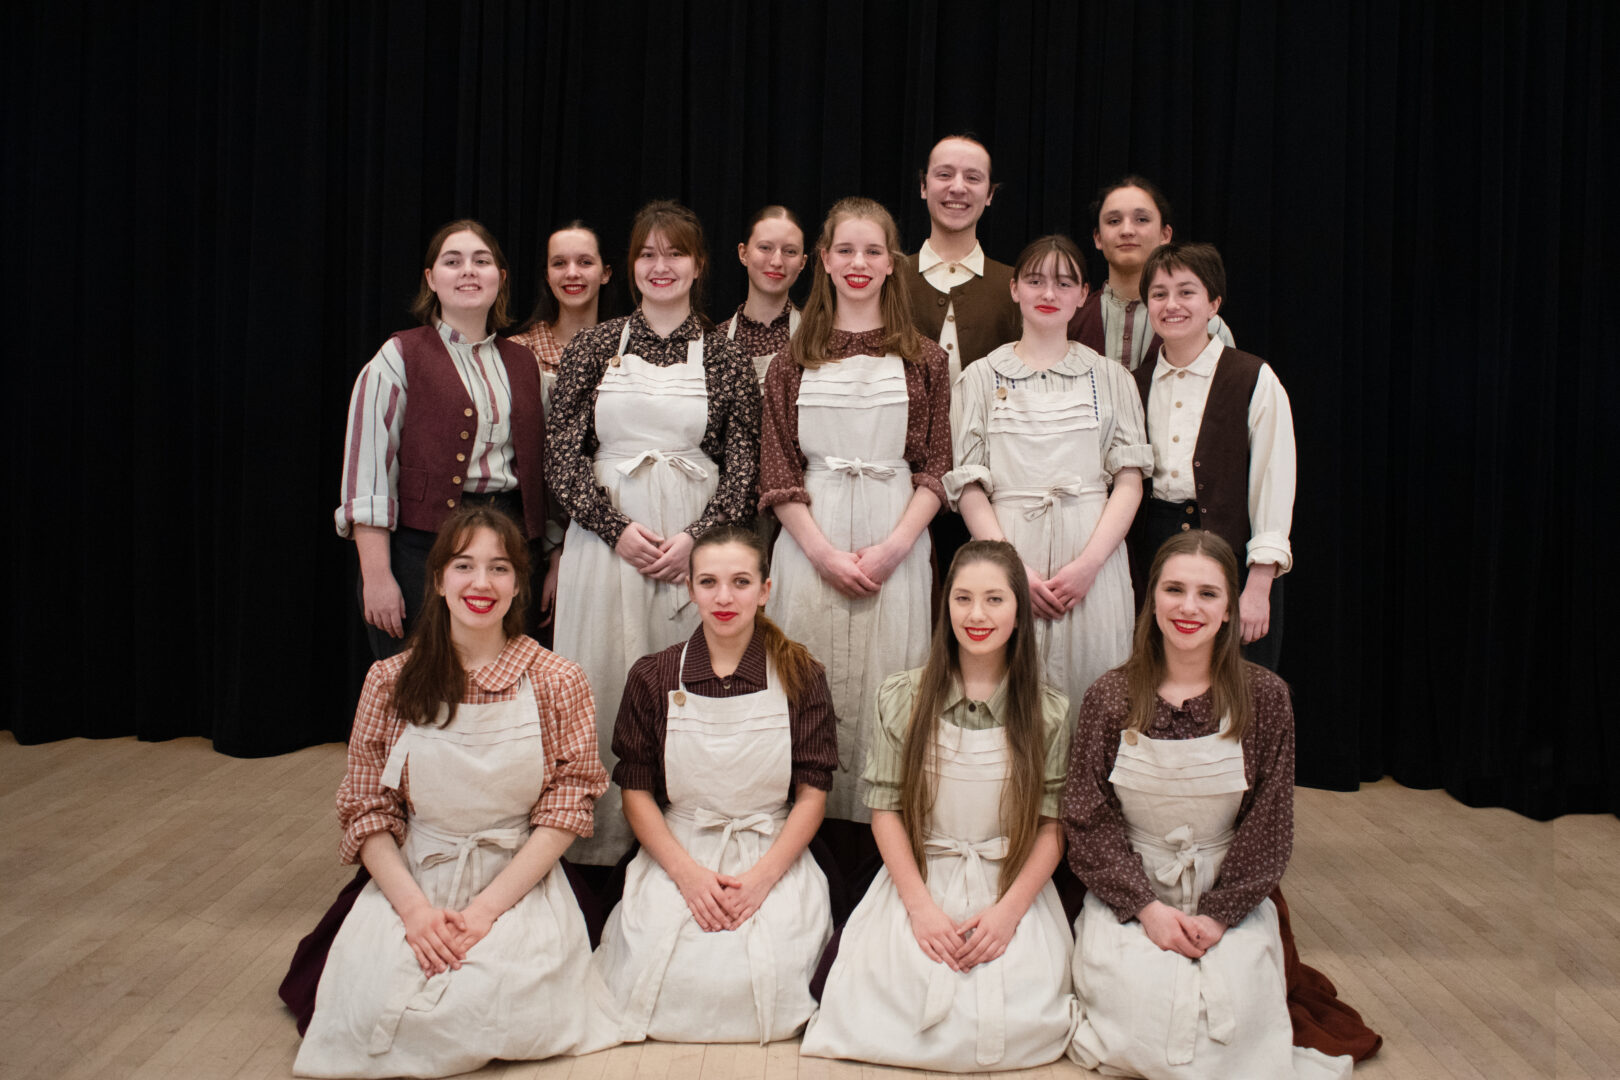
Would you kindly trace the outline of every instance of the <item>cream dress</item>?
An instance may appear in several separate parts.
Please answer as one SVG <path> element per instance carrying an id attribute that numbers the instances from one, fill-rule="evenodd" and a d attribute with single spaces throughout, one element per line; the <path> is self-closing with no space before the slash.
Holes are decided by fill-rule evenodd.
<path id="1" fill-rule="evenodd" d="M 877 689 L 889 674 L 919 666 L 926 658 L 930 628 L 930 541 L 926 530 L 874 597 L 847 598 L 823 580 L 787 529 L 780 531 L 772 558 L 775 585 L 766 607 L 767 614 L 825 664 L 832 704 L 838 717 L 838 767 L 827 803 L 827 818 L 865 822 L 871 817 L 859 791 L 868 738 L 875 722 Z M 901 519 L 914 491 L 904 450 L 910 404 L 902 358 L 894 354 L 884 356 L 857 355 L 803 372 L 798 395 L 798 437 L 807 464 L 803 480 L 815 522 L 835 549 L 853 552 L 886 539 Z"/>
<path id="2" fill-rule="evenodd" d="M 777 882 L 757 912 L 736 931 L 705 932 L 697 926 L 676 884 L 644 848 L 627 869 L 624 897 L 611 914 L 592 962 L 592 991 L 596 1006 L 612 1018 L 623 1041 L 768 1042 L 795 1036 L 815 1008 L 808 984 L 832 931 L 828 882 L 807 849 Z M 721 874 L 740 875 L 754 865 L 773 843 L 788 815 L 793 762 L 788 702 L 770 667 L 765 691 L 726 698 L 703 697 L 681 687 L 669 693 L 664 758 L 668 805 L 664 817 L 677 842 L 700 864 Z"/>
<path id="3" fill-rule="evenodd" d="M 963 371 L 952 396 L 953 469 L 943 479 L 950 505 L 958 510 L 962 490 L 976 483 L 990 499 L 1000 527 L 1026 564 L 1047 579 L 1082 552 L 1101 518 L 1113 477 L 1123 468 L 1137 468 L 1150 476 L 1153 465 L 1139 394 L 1128 371 L 1075 341 L 1065 357 L 1045 373 L 1027 367 L 1008 343 Z M 1075 709 L 1094 679 L 1129 658 L 1135 607 L 1125 543 L 1121 542 L 1108 556 L 1086 596 L 1059 620 L 1035 619 L 1045 681 L 1066 692 Z"/>
<path id="4" fill-rule="evenodd" d="M 590 948 L 583 917 L 562 871 L 556 867 L 495 922 L 487 936 L 472 947 L 460 968 L 424 977 L 407 942 L 402 921 L 375 881 L 368 882 L 339 930 L 319 983 L 314 1014 L 294 1064 L 296 1075 L 315 1077 L 439 1077 L 477 1069 L 492 1059 L 533 1059 L 602 1049 L 618 1040 L 590 1011 L 577 989 L 588 975 Z M 411 806 L 402 856 L 432 906 L 460 910 L 506 867 L 531 834 L 529 817 L 547 761 L 533 690 L 526 676 L 515 699 L 487 704 L 461 704 L 448 727 L 406 724 L 387 761 L 382 784 L 396 789 L 409 761 Z"/>
<path id="5" fill-rule="evenodd" d="M 620 336 L 619 351 L 605 370 L 595 401 L 595 477 L 618 511 L 664 536 L 673 536 L 698 519 L 718 488 L 719 466 L 699 448 L 709 414 L 701 337 L 689 342 L 686 362 L 662 367 L 625 352 L 631 328 L 628 320 Z M 568 529 L 559 571 L 555 652 L 577 662 L 586 671 L 596 703 L 599 751 L 609 773 L 617 762 L 610 745 L 626 674 L 635 660 L 687 638 L 699 621 L 684 584 L 660 583 L 642 575 L 597 534 L 573 521 Z M 596 803 L 595 836 L 574 841 L 566 856 L 575 863 L 612 865 L 628 850 L 633 838 L 622 813 L 620 789 L 613 785 Z"/>
<path id="6" fill-rule="evenodd" d="M 1048 880 L 1023 916 L 1004 955 L 958 974 L 924 954 L 916 941 L 905 906 L 885 866 L 846 924 L 818 1011 L 805 1032 L 801 1053 L 934 1071 L 969 1072 L 1031 1068 L 1049 1064 L 1062 1056 L 1070 1038 L 1074 1000 L 1068 983 L 1072 938 L 1054 885 Z M 997 726 L 971 731 L 940 718 L 934 810 L 925 842 L 928 891 L 950 919 L 957 923 L 993 904 L 1008 843 L 1000 828 L 1000 800 L 1010 763 L 1004 728 Z M 916 686 L 911 672 L 884 685 L 885 712 L 909 709 Z"/>
<path id="7" fill-rule="evenodd" d="M 1282 949 L 1275 906 L 1266 898 L 1198 961 L 1158 948 L 1135 919 L 1124 923 L 1091 892 L 1075 925 L 1074 980 L 1081 1015 L 1068 1053 L 1072 1060 L 1108 1075 L 1202 1080 L 1307 1078 L 1325 1080 L 1350 1076 L 1353 1059 L 1295 1046 L 1286 998 Z M 1214 886 L 1233 835 L 1246 784 L 1242 745 L 1219 734 L 1184 740 L 1158 740 L 1126 730 L 1109 780 L 1120 802 L 1127 838 L 1139 856 L 1158 900 L 1197 915 L 1200 894 Z"/>

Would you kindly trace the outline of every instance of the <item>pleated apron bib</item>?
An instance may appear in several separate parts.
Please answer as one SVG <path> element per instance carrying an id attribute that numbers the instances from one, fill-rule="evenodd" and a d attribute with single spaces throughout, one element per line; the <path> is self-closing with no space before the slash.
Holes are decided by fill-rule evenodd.
<path id="1" fill-rule="evenodd" d="M 1103 465 L 1095 372 L 1072 392 L 1034 392 L 1012 386 L 999 373 L 989 406 L 986 440 L 996 484 L 991 501 L 1000 526 L 1025 563 L 1046 579 L 1082 553 L 1102 516 L 1108 496 L 1108 476 Z M 1044 681 L 1068 694 L 1073 713 L 1094 679 L 1128 659 L 1135 611 L 1126 550 L 1123 541 L 1107 558 L 1086 596 L 1060 620 L 1035 619 Z"/>
<path id="2" fill-rule="evenodd" d="M 776 543 L 773 564 L 774 585 L 766 613 L 825 664 L 831 699 L 837 715 L 839 767 L 826 805 L 829 819 L 870 821 L 860 790 L 868 739 L 876 717 L 876 693 L 888 674 L 921 666 L 926 659 L 930 629 L 929 539 L 926 530 L 875 596 L 855 599 L 844 596 L 822 579 L 789 532 L 783 530 Z M 913 493 L 910 468 L 904 458 L 909 402 L 902 358 L 892 354 L 883 357 L 855 356 L 803 372 L 798 399 L 798 441 L 807 461 L 804 479 L 814 520 L 833 547 L 852 552 L 885 540 L 899 522 Z"/>
<path id="3" fill-rule="evenodd" d="M 878 875 L 846 925 L 819 1010 L 805 1031 L 802 1053 L 945 1072 L 1021 1069 L 1048 1064 L 1062 1056 L 1072 1027 L 1073 998 L 1069 991 L 1069 963 L 1072 941 L 1055 887 L 1048 881 L 1021 920 L 1004 955 L 960 974 L 926 956 L 917 943 L 904 905 L 886 867 Z M 928 891 L 952 922 L 960 922 L 994 903 L 1008 842 L 1000 827 L 1000 800 L 1010 765 L 1004 729 L 967 730 L 941 721 L 934 808 L 925 845 Z"/>
<path id="4" fill-rule="evenodd" d="M 577 988 L 588 973 L 590 949 L 583 917 L 562 871 L 555 868 L 494 923 L 488 935 L 472 947 L 460 968 L 424 977 L 405 938 L 403 923 L 374 880 L 366 885 L 337 935 L 317 990 L 315 1013 L 294 1065 L 297 1075 L 320 1077 L 444 1076 L 479 1068 L 491 1059 L 534 1059 L 598 1049 L 614 1040 L 599 1027 L 587 1033 L 588 1014 Z M 545 768 L 545 750 L 533 690 L 525 676 L 516 699 L 480 705 L 462 703 L 449 727 L 406 724 L 387 761 L 382 784 L 396 789 L 409 762 L 412 809 L 401 854 L 432 906 L 461 910 L 503 870 L 531 834 L 529 818 Z"/>
<path id="5" fill-rule="evenodd" d="M 620 1038 L 691 1042 L 767 1042 L 795 1036 L 815 1008 L 808 984 L 832 930 L 828 881 L 806 850 L 772 888 L 761 908 L 736 931 L 705 932 L 696 924 L 676 884 L 644 848 L 628 867 L 623 898 L 609 918 L 592 965 L 593 999 L 617 1023 Z M 682 686 L 669 694 L 664 760 L 669 805 L 664 816 L 672 835 L 699 864 L 734 877 L 751 868 L 773 843 L 787 817 L 792 768 L 788 702 L 771 666 L 765 691 L 722 699 L 700 696 Z"/>
<path id="6" fill-rule="evenodd" d="M 686 361 L 661 368 L 625 351 L 630 333 L 628 322 L 596 393 L 595 424 L 598 446 L 594 460 L 595 479 L 621 514 L 668 538 L 697 520 L 718 487 L 718 465 L 699 448 L 707 422 L 708 406 L 701 337 L 689 342 Z M 599 751 L 610 774 L 615 764 L 611 740 L 626 676 L 634 660 L 685 639 L 697 627 L 698 617 L 683 583 L 660 583 L 639 573 L 598 535 L 573 522 L 568 529 L 560 569 L 555 650 L 580 664 L 588 678 L 596 705 Z M 594 837 L 577 839 L 566 855 L 571 861 L 610 866 L 630 848 L 632 836 L 622 816 L 620 789 L 612 785 L 597 802 Z"/>
<path id="7" fill-rule="evenodd" d="M 1322 1078 L 1350 1076 L 1351 1059 L 1295 1047 L 1285 996 L 1283 959 L 1275 905 L 1267 898 L 1197 961 L 1155 946 L 1137 919 L 1121 924 L 1110 908 L 1088 892 L 1075 928 L 1074 980 L 1081 1012 L 1069 1057 L 1107 1075 L 1178 1078 Z M 1129 843 L 1140 856 L 1156 898 L 1189 914 L 1197 914 L 1200 895 L 1214 886 L 1234 834 L 1235 819 L 1247 787 L 1241 744 L 1219 733 L 1187 740 L 1156 740 L 1135 731 L 1123 731 L 1115 767 L 1109 779 L 1120 801 Z"/>

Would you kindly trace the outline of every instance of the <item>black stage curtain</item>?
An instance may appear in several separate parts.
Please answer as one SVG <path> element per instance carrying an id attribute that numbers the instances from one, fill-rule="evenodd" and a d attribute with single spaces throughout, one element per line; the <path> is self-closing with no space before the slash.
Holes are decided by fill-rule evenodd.
<path id="1" fill-rule="evenodd" d="M 1613 303 L 1612 137 L 1620 96 L 1601 64 L 1620 52 L 1616 13 L 1603 4 L 1210 2 L 610 3 L 59 2 L 8 7 L 3 204 L 22 282 L 3 409 L 13 490 L 7 537 L 6 722 L 22 743 L 72 736 L 210 737 L 225 754 L 266 755 L 345 736 L 366 653 L 353 596 L 354 554 L 332 531 L 346 403 L 354 374 L 390 331 L 406 326 L 426 237 L 453 216 L 481 217 L 505 242 L 521 311 L 539 287 L 544 238 L 553 224 L 578 215 L 600 225 L 616 264 L 634 208 L 656 195 L 685 199 L 711 227 L 711 312 L 728 312 L 744 288 L 731 248 L 755 207 L 781 200 L 814 225 L 836 197 L 865 193 L 894 207 L 912 248 L 927 230 L 916 172 L 936 135 L 973 130 L 992 147 L 1000 189 L 982 227 L 986 250 L 1007 262 L 1035 234 L 1090 231 L 1086 208 L 1098 183 L 1132 170 L 1154 177 L 1176 202 L 1175 235 L 1220 244 L 1231 272 L 1226 315 L 1242 346 L 1270 360 L 1291 393 L 1301 468 L 1283 671 L 1297 689 L 1300 780 L 1336 788 L 1383 775 L 1537 816 L 1620 808 L 1620 744 L 1596 671 L 1613 649 L 1611 560 L 1590 555 L 1604 509 L 1597 430 L 1620 393 L 1598 331 Z"/>

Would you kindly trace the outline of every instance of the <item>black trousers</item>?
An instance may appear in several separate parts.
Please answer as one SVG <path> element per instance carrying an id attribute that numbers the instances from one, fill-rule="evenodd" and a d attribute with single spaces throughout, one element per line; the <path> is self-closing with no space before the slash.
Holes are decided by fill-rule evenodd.
<path id="1" fill-rule="evenodd" d="M 1159 548 L 1166 540 L 1180 532 L 1202 527 L 1195 502 L 1174 502 L 1148 498 L 1143 501 L 1134 521 L 1128 540 L 1132 577 L 1136 592 L 1138 608 L 1149 599 L 1145 594 L 1148 574 Z M 1280 657 L 1284 625 L 1284 578 L 1275 578 L 1270 589 L 1270 618 L 1268 632 L 1265 636 L 1243 647 L 1244 658 L 1276 672 Z M 1245 565 L 1240 572 L 1240 590 L 1247 583 L 1248 569 Z M 1245 553 L 1236 552 L 1241 565 Z"/>

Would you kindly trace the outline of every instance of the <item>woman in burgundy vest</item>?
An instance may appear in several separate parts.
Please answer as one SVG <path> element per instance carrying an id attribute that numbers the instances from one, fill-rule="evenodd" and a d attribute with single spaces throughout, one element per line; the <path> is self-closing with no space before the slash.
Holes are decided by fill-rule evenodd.
<path id="1" fill-rule="evenodd" d="M 424 598 L 423 567 L 436 530 L 449 513 L 464 503 L 491 503 L 518 520 L 532 547 L 539 548 L 547 512 L 543 478 L 544 440 L 540 378 L 534 356 L 520 344 L 494 336 L 508 322 L 508 265 L 493 235 L 479 222 L 459 219 L 440 228 L 428 245 L 420 289 L 411 311 L 424 325 L 393 335 L 359 374 L 351 397 L 339 507 L 334 514 L 338 534 L 355 540 L 361 568 L 361 604 L 374 654 L 380 659 L 399 651 Z M 538 610 L 550 608 L 550 594 L 537 580 Z M 536 558 L 537 570 L 549 562 Z"/>

